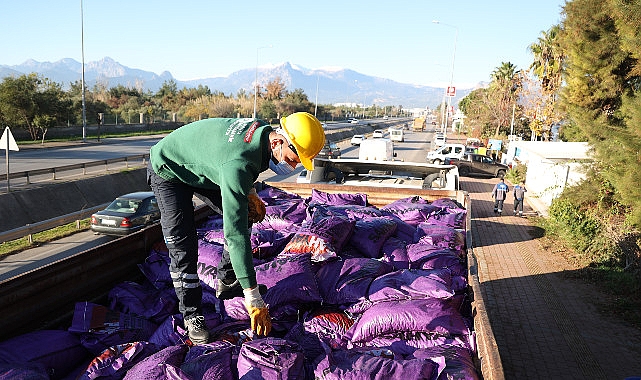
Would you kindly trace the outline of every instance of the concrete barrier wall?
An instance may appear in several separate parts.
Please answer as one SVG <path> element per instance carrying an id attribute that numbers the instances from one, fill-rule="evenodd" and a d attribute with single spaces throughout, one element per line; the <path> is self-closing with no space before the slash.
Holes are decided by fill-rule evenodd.
<path id="1" fill-rule="evenodd" d="M 146 169 L 142 168 L 134 170 L 58 184 L 45 185 L 37 188 L 9 193 L 0 195 L 0 231 L 6 231 L 74 212 L 87 208 L 110 202 L 116 197 L 128 192 L 143 191 L 151 191 L 146 181 Z"/>

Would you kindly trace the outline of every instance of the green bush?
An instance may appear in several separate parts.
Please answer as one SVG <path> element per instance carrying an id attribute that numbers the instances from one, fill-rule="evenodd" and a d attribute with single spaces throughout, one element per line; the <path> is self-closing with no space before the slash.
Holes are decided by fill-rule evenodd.
<path id="1" fill-rule="evenodd" d="M 514 184 L 517 184 L 521 182 L 525 182 L 527 171 L 527 166 L 523 165 L 519 165 L 512 167 L 506 174 L 505 179 L 509 181 Z"/>

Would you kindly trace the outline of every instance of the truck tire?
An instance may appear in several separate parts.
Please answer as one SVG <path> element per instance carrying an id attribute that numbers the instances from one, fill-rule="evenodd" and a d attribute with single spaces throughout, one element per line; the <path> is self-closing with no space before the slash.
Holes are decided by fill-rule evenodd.
<path id="1" fill-rule="evenodd" d="M 496 177 L 499 178 L 504 178 L 506 173 L 504 170 L 500 170 L 496 172 L 498 173 L 497 174 Z"/>
<path id="2" fill-rule="evenodd" d="M 470 172 L 469 168 L 465 167 L 461 167 L 459 170 L 460 175 L 463 176 L 467 176 L 471 173 Z"/>
<path id="3" fill-rule="evenodd" d="M 432 163 L 437 165 L 441 165 L 442 163 L 440 159 L 434 159 L 432 162 Z"/>
<path id="4" fill-rule="evenodd" d="M 428 186 L 425 188 L 432 189 L 433 183 L 433 182 L 439 178 L 440 174 L 438 173 L 432 173 L 434 174 L 430 174 L 425 178 L 424 183 L 424 184 Z"/>

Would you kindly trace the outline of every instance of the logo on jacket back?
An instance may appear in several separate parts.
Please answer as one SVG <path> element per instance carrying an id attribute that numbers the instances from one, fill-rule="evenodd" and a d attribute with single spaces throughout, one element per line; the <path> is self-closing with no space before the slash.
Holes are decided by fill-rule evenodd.
<path id="1" fill-rule="evenodd" d="M 247 143 L 251 142 L 251 141 L 256 130 L 260 125 L 258 121 L 257 121 L 253 123 L 247 131 L 244 138 L 244 141 Z"/>

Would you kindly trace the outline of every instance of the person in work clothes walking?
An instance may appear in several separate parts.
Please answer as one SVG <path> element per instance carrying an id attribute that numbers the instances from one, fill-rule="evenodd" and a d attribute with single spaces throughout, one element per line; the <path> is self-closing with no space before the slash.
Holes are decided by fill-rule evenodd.
<path id="1" fill-rule="evenodd" d="M 517 210 L 520 217 L 523 217 L 523 204 L 525 192 L 528 192 L 524 185 L 524 181 L 520 181 L 520 183 L 513 188 L 514 202 L 514 215 L 517 216 Z"/>
<path id="2" fill-rule="evenodd" d="M 503 178 L 501 178 L 499 183 L 495 185 L 492 191 L 492 196 L 495 200 L 494 207 L 494 212 L 501 215 L 503 207 L 504 202 L 509 191 L 509 187 L 505 183 Z"/>
<path id="3" fill-rule="evenodd" d="M 194 218 L 193 195 L 197 196 L 216 212 L 222 213 L 225 243 L 222 260 L 218 266 L 216 297 L 221 300 L 244 295 L 244 303 L 249 315 L 252 329 L 257 335 L 268 335 L 271 329 L 271 320 L 267 306 L 263 300 L 253 264 L 250 231 L 250 224 L 262 220 L 265 215 L 265 205 L 257 194 L 254 184 L 260 173 L 270 168 L 277 174 L 290 174 L 300 162 L 308 171 L 313 169 L 313 159 L 325 144 L 325 135 L 321 124 L 311 113 L 299 112 L 280 119 L 281 128 L 275 129 L 263 120 L 248 118 L 210 118 L 185 125 L 170 133 L 151 148 L 147 179 L 157 199 L 161 214 L 160 221 L 165 242 L 169 250 L 171 276 L 189 337 L 194 344 L 208 343 L 209 335 L 202 309 L 202 290 L 197 271 L 198 263 L 198 238 Z"/>

